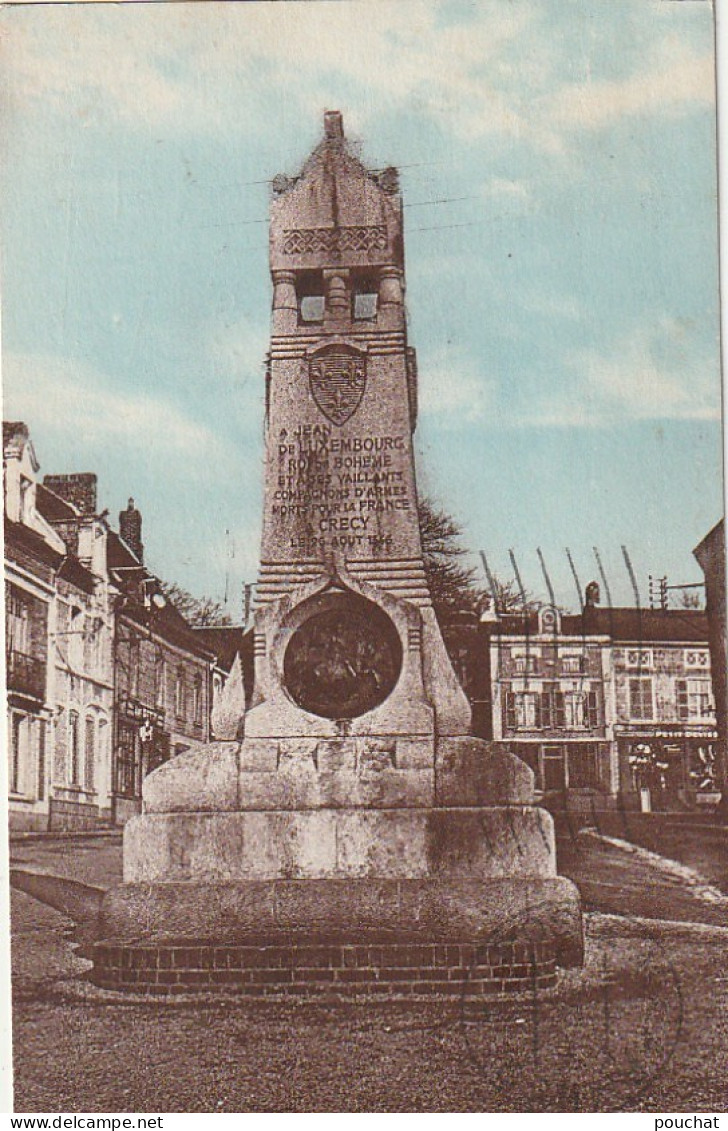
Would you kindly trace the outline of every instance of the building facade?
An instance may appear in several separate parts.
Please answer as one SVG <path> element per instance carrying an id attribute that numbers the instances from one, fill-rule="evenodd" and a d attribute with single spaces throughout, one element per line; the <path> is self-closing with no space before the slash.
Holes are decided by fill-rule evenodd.
<path id="1" fill-rule="evenodd" d="M 64 542 L 38 512 L 36 504 L 38 464 L 27 427 L 22 422 L 3 422 L 5 574 L 5 607 L 9 816 L 13 827 L 29 831 L 46 828 L 48 823 L 50 750 L 55 713 L 54 672 L 49 660 L 50 635 L 55 631 L 55 576 L 65 554 Z"/>
<path id="2" fill-rule="evenodd" d="M 728 808 L 728 637 L 726 625 L 726 557 L 725 522 L 722 518 L 709 532 L 693 552 L 704 574 L 706 597 L 706 614 L 708 619 L 711 657 L 711 671 L 716 709 L 717 729 L 718 733 L 717 752 L 716 786 L 722 793 L 721 809 L 725 812 Z"/>
<path id="3" fill-rule="evenodd" d="M 5 580 L 9 814 L 11 829 L 22 831 L 90 828 L 111 822 L 121 823 L 141 809 L 141 782 L 148 772 L 167 759 L 209 739 L 214 653 L 163 595 L 161 582 L 144 567 L 140 515 L 131 501 L 120 517 L 120 534 L 111 529 L 105 514 L 97 514 L 97 477 L 90 473 L 38 477 L 39 465 L 25 424 L 4 423 L 5 521 Z"/>
<path id="4" fill-rule="evenodd" d="M 717 728 L 712 682 L 707 617 L 696 610 L 620 610 L 614 610 L 612 677 L 614 700 L 613 738 L 619 770 L 619 792 L 625 804 L 646 809 L 676 809 L 718 802 L 715 776 Z"/>
<path id="5" fill-rule="evenodd" d="M 715 760 L 717 732 L 711 678 L 707 620 L 703 612 L 688 610 L 603 609 L 590 602 L 579 616 L 564 615 L 548 605 L 526 616 L 502 617 L 490 627 L 488 649 L 492 685 L 493 739 L 508 745 L 533 768 L 541 795 L 557 803 L 560 797 L 576 808 L 615 807 L 650 809 L 690 808 L 716 802 Z"/>
<path id="6" fill-rule="evenodd" d="M 126 599 L 117 616 L 115 648 L 115 723 L 113 773 L 113 798 L 114 820 L 119 824 L 141 810 L 142 783 L 145 776 L 168 759 L 210 740 L 210 715 L 214 656 L 194 634 L 182 617 L 171 605 L 155 605 L 153 597 L 161 595 L 159 589 L 146 586 L 146 592 L 138 597 L 126 593 Z"/>
<path id="7" fill-rule="evenodd" d="M 581 617 L 562 616 L 559 611 L 547 606 L 525 617 L 504 617 L 494 625 L 490 637 L 490 664 L 493 693 L 493 739 L 509 746 L 532 767 L 541 793 L 610 797 L 615 794 L 617 786 L 610 730 L 609 637 L 598 633 L 585 634 Z"/>
<path id="8" fill-rule="evenodd" d="M 49 655 L 54 675 L 54 717 L 50 776 L 49 827 L 55 829 L 88 828 L 110 819 L 110 750 L 113 704 L 113 588 L 109 582 L 106 559 L 109 530 L 106 521 L 96 515 L 96 475 L 88 474 L 74 477 L 47 477 L 37 488 L 37 507 L 63 541 L 66 553 L 55 575 L 55 626 L 49 640 Z M 54 485 L 62 489 L 64 478 L 75 481 L 74 504 L 52 489 Z"/>

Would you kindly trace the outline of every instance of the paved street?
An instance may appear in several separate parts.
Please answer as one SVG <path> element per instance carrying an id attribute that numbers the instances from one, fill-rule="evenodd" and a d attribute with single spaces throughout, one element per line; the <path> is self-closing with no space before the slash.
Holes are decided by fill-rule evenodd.
<path id="1" fill-rule="evenodd" d="M 556 990 L 464 1010 L 457 1003 L 357 1004 L 305 1004 L 273 1000 L 258 1003 L 192 997 L 174 1001 L 144 1001 L 98 991 L 85 978 L 90 964 L 73 953 L 71 922 L 21 892 L 12 899 L 16 1111 L 275 1111 L 680 1110 L 724 1110 L 728 1097 L 723 1067 L 728 1057 L 728 930 L 705 924 L 656 923 L 596 912 L 588 914 L 586 969 L 564 974 Z M 120 841 L 109 837 L 29 841 L 13 846 L 13 862 L 105 886 L 120 876 Z"/>

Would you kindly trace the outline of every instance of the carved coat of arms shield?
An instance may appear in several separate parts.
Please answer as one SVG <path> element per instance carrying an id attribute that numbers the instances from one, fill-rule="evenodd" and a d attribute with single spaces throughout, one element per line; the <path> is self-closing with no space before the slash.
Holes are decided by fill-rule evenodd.
<path id="1" fill-rule="evenodd" d="M 337 426 L 342 425 L 352 417 L 360 405 L 366 386 L 366 356 L 355 349 L 342 345 L 331 345 L 319 350 L 309 361 L 309 378 L 312 395 L 319 409 L 327 419 Z"/>

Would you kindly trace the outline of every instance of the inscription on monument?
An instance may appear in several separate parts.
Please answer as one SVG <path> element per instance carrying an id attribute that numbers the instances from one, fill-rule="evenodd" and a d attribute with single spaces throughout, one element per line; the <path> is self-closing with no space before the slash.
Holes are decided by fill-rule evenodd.
<path id="1" fill-rule="evenodd" d="M 273 515 L 290 523 L 291 550 L 317 552 L 327 547 L 345 549 L 364 547 L 374 556 L 386 553 L 391 547 L 391 536 L 380 532 L 379 516 L 412 509 L 413 503 L 403 463 L 409 452 L 409 438 L 402 434 L 339 436 L 327 425 L 303 425 L 292 430 L 280 429 L 277 450 L 277 480 L 272 509 Z"/>

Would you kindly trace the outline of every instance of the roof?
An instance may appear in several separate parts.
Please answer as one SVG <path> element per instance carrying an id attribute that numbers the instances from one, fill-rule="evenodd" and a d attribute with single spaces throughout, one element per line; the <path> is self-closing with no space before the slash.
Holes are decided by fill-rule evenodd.
<path id="1" fill-rule="evenodd" d="M 62 560 L 58 573 L 58 578 L 66 581 L 90 595 L 95 592 L 96 580 L 93 574 L 73 555 L 69 555 Z"/>
<path id="2" fill-rule="evenodd" d="M 109 570 L 138 567 L 140 576 L 147 572 L 138 558 L 119 534 L 113 530 L 109 530 L 107 544 L 107 560 Z M 122 589 L 124 585 L 122 580 Z"/>
<path id="3" fill-rule="evenodd" d="M 145 629 L 166 641 L 196 656 L 210 661 L 214 659 L 214 652 L 188 624 L 183 616 L 169 603 L 161 608 L 149 607 L 134 601 L 129 601 L 123 605 L 119 612 L 120 617 Z"/>
<path id="4" fill-rule="evenodd" d="M 20 421 L 3 421 L 3 447 L 5 447 L 19 435 L 26 442 L 29 436 L 29 431 L 26 424 Z"/>
<path id="5" fill-rule="evenodd" d="M 726 551 L 725 544 L 725 538 L 724 519 L 721 518 L 717 524 L 709 531 L 695 548 L 693 552 L 701 567 L 705 565 L 711 555 L 717 551 L 718 555 L 724 560 Z"/>
<path id="6" fill-rule="evenodd" d="M 602 607 L 587 606 L 581 614 L 562 614 L 560 636 L 605 636 L 616 642 L 644 643 L 659 642 L 693 643 L 707 642 L 709 633 L 707 614 L 700 610 L 668 609 L 645 609 L 637 607 Z M 503 618 L 493 626 L 493 633 L 500 635 L 538 635 L 538 612 L 533 612 L 524 617 L 512 614 Z"/>
<path id="7" fill-rule="evenodd" d="M 20 457 L 27 450 L 33 471 L 37 472 L 40 466 L 34 451 L 27 425 L 21 421 L 3 421 L 3 457 L 15 456 Z"/>
<path id="8" fill-rule="evenodd" d="M 79 518 L 79 511 L 42 483 L 38 483 L 36 487 L 36 507 L 40 514 L 49 522 L 62 521 L 70 521 Z"/>
<path id="9" fill-rule="evenodd" d="M 242 653 L 250 633 L 245 630 L 243 626 L 200 626 L 193 629 L 196 635 L 214 652 L 219 666 L 226 671 L 230 670 L 234 661 L 236 654 Z"/>
<path id="10" fill-rule="evenodd" d="M 57 550 L 44 539 L 42 535 L 25 524 L 13 522 L 5 516 L 4 526 L 6 553 L 13 541 L 20 546 L 26 553 L 42 562 L 55 566 L 61 561 L 63 554 Z"/>
<path id="11" fill-rule="evenodd" d="M 162 606 L 147 606 L 142 599 L 143 582 L 152 582 L 151 588 L 146 591 L 149 596 L 156 590 L 161 592 L 161 583 L 139 560 L 121 536 L 109 529 L 107 544 L 107 564 L 113 581 L 126 597 L 118 614 L 127 620 L 145 628 L 171 643 L 209 661 L 214 658 L 214 652 L 192 628 L 182 614 L 168 601 Z"/>

